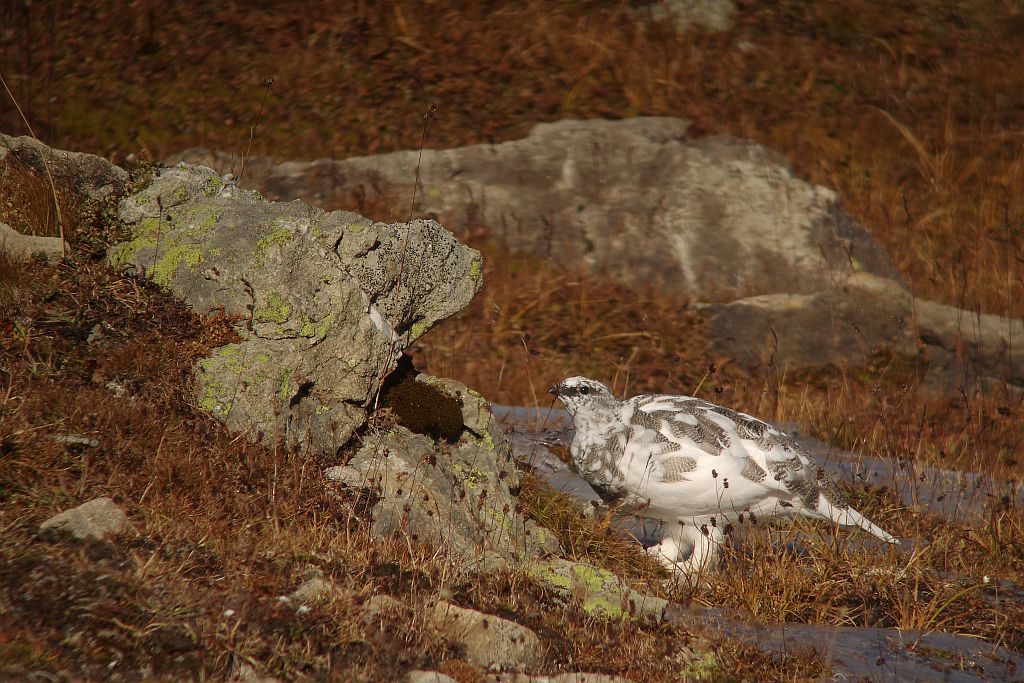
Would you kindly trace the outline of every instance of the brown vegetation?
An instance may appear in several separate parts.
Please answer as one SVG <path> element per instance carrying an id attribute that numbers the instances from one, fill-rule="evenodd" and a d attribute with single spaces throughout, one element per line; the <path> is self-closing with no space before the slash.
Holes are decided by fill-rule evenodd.
<path id="1" fill-rule="evenodd" d="M 1008 4 L 966 3 L 740 3 L 732 30 L 713 36 L 637 24 L 624 2 L 526 2 L 501 6 L 466 0 L 454 3 L 357 3 L 346 13 L 331 3 L 5 3 L 0 11 L 0 69 L 44 142 L 124 160 L 133 153 L 153 160 L 194 144 L 245 152 L 259 111 L 251 152 L 286 158 L 343 157 L 417 146 L 427 103 L 440 105 L 426 144 L 439 148 L 522 136 L 536 122 L 567 117 L 673 115 L 692 119 L 703 134 L 729 133 L 755 139 L 789 156 L 800 175 L 838 190 L 847 209 L 886 245 L 915 293 L 974 310 L 1024 316 L 1024 134 L 1020 129 L 1024 102 L 1024 13 Z M 55 234 L 54 206 L 61 205 L 75 260 L 55 265 L 0 263 L 0 597 L 0 666 L 13 670 L 63 670 L 78 678 L 106 678 L 123 667 L 222 678 L 246 661 L 284 678 L 388 679 L 414 667 L 439 667 L 463 681 L 478 675 L 417 613 L 425 600 L 442 594 L 538 629 L 549 649 L 545 670 L 582 668 L 654 681 L 673 675 L 668 649 L 689 639 L 678 627 L 598 622 L 574 610 L 552 610 L 542 589 L 516 574 L 480 577 L 450 586 L 444 566 L 399 544 L 371 540 L 359 519 L 364 504 L 321 481 L 318 462 L 237 441 L 193 408 L 191 369 L 196 359 L 231 337 L 228 320 L 200 319 L 147 283 L 113 273 L 102 264 L 102 246 L 116 228 L 57 187 L 57 204 L 45 179 L 26 176 L 0 188 L 0 221 L 41 234 Z M 637 292 L 505 253 L 487 244 L 486 288 L 467 310 L 423 339 L 414 357 L 421 369 L 459 379 L 497 402 L 547 407 L 546 385 L 572 373 L 607 380 L 620 395 L 650 390 L 692 393 L 768 418 L 793 421 L 832 444 L 912 464 L 953 466 L 1018 480 L 1024 462 L 1020 398 L 1009 394 L 938 399 L 922 393 L 915 363 L 880 356 L 868 367 L 793 374 L 771 366 L 755 377 L 708 353 L 699 317 L 681 300 L 655 291 Z M 735 608 L 765 620 L 950 630 L 1022 649 L 1024 610 L 994 579 L 1024 582 L 1024 517 L 1013 500 L 978 500 L 987 521 L 959 526 L 901 506 L 886 489 L 853 491 L 859 508 L 901 537 L 928 540 L 915 549 L 878 554 L 823 526 L 806 527 L 806 556 L 786 551 L 790 530 L 751 529 L 708 586 L 673 597 Z M 569 502 L 529 480 L 522 490 L 532 512 L 555 528 L 574 557 L 607 566 L 664 595 L 659 573 L 602 521 L 582 520 Z M 48 515 L 101 494 L 125 504 L 136 531 L 123 542 L 65 546 L 40 539 L 34 529 Z M 814 658 L 779 661 L 737 646 L 719 646 L 717 675 L 779 679 L 817 676 Z M 303 615 L 279 602 L 314 567 L 349 590 Z M 361 603 L 375 592 L 393 595 L 411 610 L 372 627 L 361 620 Z M 76 450 L 47 438 L 56 433 L 88 434 L 102 445 Z M 0 103 L 0 131 L 24 133 L 16 110 Z"/>

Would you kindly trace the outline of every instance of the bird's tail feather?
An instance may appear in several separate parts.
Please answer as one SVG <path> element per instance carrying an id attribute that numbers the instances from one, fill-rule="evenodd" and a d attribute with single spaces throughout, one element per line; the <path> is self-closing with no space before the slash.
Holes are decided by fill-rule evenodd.
<path id="1" fill-rule="evenodd" d="M 819 504 L 818 511 L 831 520 L 843 526 L 855 526 L 889 543 L 899 544 L 900 541 L 851 507 L 841 508 L 831 504 L 824 495 L 819 495 Z"/>

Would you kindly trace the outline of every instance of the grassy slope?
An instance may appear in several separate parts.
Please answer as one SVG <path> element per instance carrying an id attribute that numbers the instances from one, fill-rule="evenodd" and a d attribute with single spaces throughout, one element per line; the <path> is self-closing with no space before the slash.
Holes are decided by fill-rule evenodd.
<path id="1" fill-rule="evenodd" d="M 427 102 L 440 105 L 427 144 L 438 147 L 519 137 L 537 120 L 664 113 L 694 119 L 700 131 L 748 136 L 788 154 L 801 175 L 839 190 L 848 209 L 887 245 L 915 292 L 974 310 L 1022 315 L 1022 235 L 1024 73 L 1009 67 L 1024 50 L 1024 17 L 997 3 L 962 3 L 955 13 L 936 1 L 896 10 L 887 3 L 742 4 L 733 31 L 719 36 L 677 35 L 656 27 L 640 30 L 619 4 L 523 2 L 491 11 L 479 2 L 392 5 L 336 13 L 328 5 L 140 3 L 114 9 L 85 2 L 1 8 L 0 68 L 41 137 L 54 145 L 121 158 L 140 149 L 155 159 L 194 144 L 244 152 L 256 112 L 261 112 L 251 151 L 292 158 L 339 157 L 417 146 Z M 650 627 L 596 628 L 582 615 L 543 609 L 544 597 L 514 576 L 449 587 L 444 570 L 389 544 L 370 544 L 351 521 L 359 502 L 335 498 L 294 456 L 234 443 L 191 409 L 187 368 L 226 333 L 224 321 L 199 321 L 147 285 L 110 274 L 85 255 L 70 267 L 1 267 L 3 366 L 9 369 L 0 415 L 3 444 L 0 583 L 10 590 L 58 570 L 72 575 L 59 599 L 40 608 L 25 596 L 0 611 L 0 651 L 6 664 L 67 666 L 98 677 L 112 657 L 223 675 L 237 658 L 250 658 L 279 673 L 347 671 L 370 678 L 455 659 L 457 653 L 415 619 L 395 618 L 378 630 L 361 624 L 357 602 L 374 590 L 399 595 L 414 609 L 431 595 L 451 591 L 462 601 L 513 615 L 547 634 L 552 670 L 567 662 L 662 681 L 664 657 L 638 669 L 632 662 L 686 636 Z M 557 272 L 489 248 L 486 289 L 463 315 L 423 339 L 417 361 L 432 372 L 458 377 L 498 402 L 547 405 L 542 388 L 563 375 L 583 373 L 609 380 L 620 391 L 693 391 L 760 415 L 797 421 L 833 443 L 896 458 L 951 463 L 1019 478 L 1023 452 L 1019 404 L 995 395 L 936 402 L 920 394 L 914 365 L 879 357 L 871 367 L 789 376 L 773 368 L 753 378 L 707 354 L 699 320 L 680 302 L 651 292 L 627 293 L 578 273 Z M 883 490 L 863 495 L 857 504 L 897 534 L 931 539 L 903 578 L 864 575 L 878 557 L 831 541 L 825 529 L 807 558 L 792 558 L 757 532 L 749 540 L 758 552 L 731 557 L 720 579 L 691 597 L 772 619 L 948 628 L 1021 647 L 1019 606 L 993 608 L 981 576 L 1023 579 L 1024 531 L 1020 511 L 1004 501 L 988 502 L 990 523 L 964 528 L 900 509 Z M 47 514 L 102 493 L 127 503 L 140 537 L 120 544 L 69 549 L 37 540 L 32 530 Z M 275 596 L 292 589 L 308 565 L 316 565 L 357 593 L 302 618 L 278 608 Z M 557 520 L 568 539 L 594 533 L 595 542 L 572 541 L 575 552 L 594 561 L 631 566 L 601 531 L 576 522 L 538 492 L 533 509 Z M 102 452 L 71 453 L 42 438 L 49 430 L 103 434 Z M 29 205 L 40 232 L 51 214 L 43 183 L 0 216 Z M 6 99 L 0 107 L 0 131 L 24 132 Z M 83 333 L 104 320 L 109 339 L 101 346 L 84 344 Z M 91 238 L 105 228 L 84 217 L 70 238 Z M 721 654 L 771 678 L 764 659 Z M 949 570 L 969 577 L 965 586 L 948 588 L 940 576 Z M 110 396 L 110 380 L 127 388 L 135 404 Z M 608 638 L 626 642 L 618 659 L 606 657 Z M 84 628 L 90 637 L 69 643 L 65 631 Z M 33 601 L 56 589 L 43 581 Z"/>

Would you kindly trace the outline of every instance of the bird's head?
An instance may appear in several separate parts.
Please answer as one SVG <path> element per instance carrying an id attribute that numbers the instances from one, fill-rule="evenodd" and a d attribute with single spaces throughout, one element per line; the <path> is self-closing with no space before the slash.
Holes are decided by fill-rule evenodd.
<path id="1" fill-rule="evenodd" d="M 566 379 L 547 390 L 562 402 L 573 417 L 580 411 L 589 412 L 613 407 L 618 403 L 611 391 L 604 385 L 592 379 L 577 376 Z"/>

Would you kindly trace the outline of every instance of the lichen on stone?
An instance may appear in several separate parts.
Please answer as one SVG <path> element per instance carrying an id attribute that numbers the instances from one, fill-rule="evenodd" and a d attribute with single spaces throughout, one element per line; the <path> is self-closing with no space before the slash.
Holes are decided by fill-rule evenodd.
<path id="1" fill-rule="evenodd" d="M 254 265 L 261 266 L 265 263 L 267 251 L 274 246 L 283 245 L 290 241 L 294 236 L 293 232 L 288 227 L 276 226 L 262 237 L 257 240 L 254 255 Z"/>
<path id="2" fill-rule="evenodd" d="M 268 322 L 282 324 L 286 322 L 289 318 L 291 311 L 290 307 L 283 297 L 275 292 L 268 292 L 265 296 L 265 306 L 258 308 L 253 311 L 253 319 L 260 322 Z"/>

